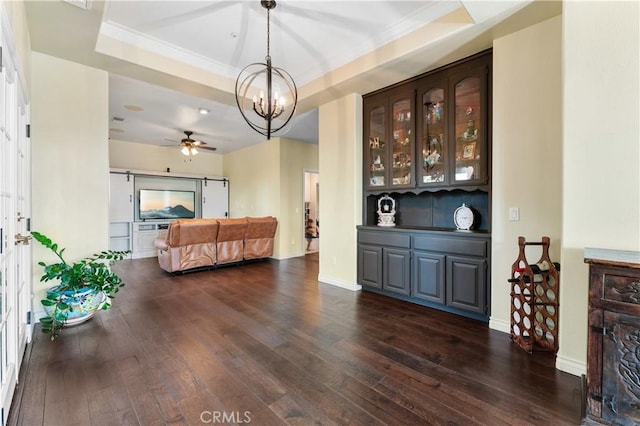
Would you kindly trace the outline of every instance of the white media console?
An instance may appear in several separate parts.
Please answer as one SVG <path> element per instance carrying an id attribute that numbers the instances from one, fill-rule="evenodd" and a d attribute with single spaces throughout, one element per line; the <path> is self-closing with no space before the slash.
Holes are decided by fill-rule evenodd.
<path id="1" fill-rule="evenodd" d="M 140 258 L 156 256 L 157 253 L 154 244 L 154 239 L 161 237 L 165 237 L 168 229 L 168 223 L 159 223 L 135 222 L 133 225 L 133 239 L 132 258 Z"/>
<path id="2" fill-rule="evenodd" d="M 110 169 L 110 250 L 131 250 L 133 259 L 157 256 L 156 250 L 154 246 L 154 239 L 166 235 L 170 220 L 141 220 L 140 215 L 140 189 L 188 191 L 194 194 L 194 201 L 195 218 L 211 218 L 228 217 L 229 180 L 222 177 L 150 172 Z"/>

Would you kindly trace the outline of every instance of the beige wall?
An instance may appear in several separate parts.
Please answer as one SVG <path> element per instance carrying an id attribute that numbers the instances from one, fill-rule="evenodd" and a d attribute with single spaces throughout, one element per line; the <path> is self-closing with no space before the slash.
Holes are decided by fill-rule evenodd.
<path id="1" fill-rule="evenodd" d="M 304 255 L 303 198 L 304 169 L 318 169 L 318 146 L 284 138 L 273 138 L 260 144 L 227 154 L 223 158 L 223 173 L 230 181 L 230 217 L 236 217 L 273 215 L 279 220 L 274 252 L 274 258 L 281 259 Z"/>
<path id="2" fill-rule="evenodd" d="M 111 139 L 109 143 L 109 157 L 110 167 L 131 170 L 140 170 L 158 172 L 166 172 L 168 167 L 172 173 L 181 173 L 211 176 L 223 176 L 222 155 L 208 152 L 200 152 L 196 155 L 187 157 L 182 154 L 177 146 L 163 147 L 146 144 L 135 143 Z"/>
<path id="3" fill-rule="evenodd" d="M 510 328 L 510 288 L 507 282 L 511 272 L 511 266 L 518 255 L 517 237 L 523 236 L 529 241 L 541 241 L 542 235 L 551 237 L 551 256 L 553 261 L 560 261 L 562 222 L 562 96 L 561 17 L 559 16 L 493 41 L 493 138 L 492 191 L 492 228 L 491 308 L 490 327 L 508 333 Z M 534 264 L 542 254 L 538 247 L 527 248 L 527 259 Z M 519 207 L 520 221 L 509 221 L 508 211 L 510 207 Z"/>
<path id="4" fill-rule="evenodd" d="M 279 141 L 275 138 L 259 144 L 226 154 L 223 159 L 223 174 L 230 179 L 229 211 L 230 217 L 259 216 L 271 215 L 280 218 L 280 199 L 279 188 L 280 174 L 279 163 L 280 159 L 279 148 Z"/>
<path id="5" fill-rule="evenodd" d="M 286 257 L 302 256 L 305 252 L 306 242 L 304 238 L 304 169 L 318 169 L 318 145 L 306 143 L 280 137 L 280 168 L 281 216 L 282 220 L 279 226 L 280 248 L 281 258 Z"/>
<path id="6" fill-rule="evenodd" d="M 67 260 L 74 260 L 108 248 L 108 192 L 109 178 L 108 145 L 108 105 L 108 73 L 99 70 L 34 52 L 32 56 L 32 95 L 31 118 L 32 168 L 32 229 L 46 234 L 66 249 Z M 40 246 L 34 244 L 34 278 L 42 276 L 42 270 L 36 263 L 40 260 L 54 260 L 52 256 Z M 36 301 L 41 299 L 44 286 L 35 284 Z M 36 309 L 42 307 L 36 303 Z"/>
<path id="7" fill-rule="evenodd" d="M 357 94 L 352 94 L 320 106 L 319 114 L 319 175 L 322 182 L 320 190 L 320 209 L 322 216 L 321 228 L 319 281 L 351 289 L 358 289 L 357 280 L 357 239 L 356 226 L 362 224 L 362 97 Z"/>
<path id="8" fill-rule="evenodd" d="M 588 285 L 588 268 L 583 262 L 584 248 L 589 247 L 640 250 L 640 111 L 639 102 L 640 4 L 636 2 L 604 2 L 564 2 L 563 19 L 563 49 L 564 55 L 563 104 L 563 235 L 561 285 L 560 349 L 557 362 L 557 367 L 568 372 L 583 367 L 586 361 Z"/>

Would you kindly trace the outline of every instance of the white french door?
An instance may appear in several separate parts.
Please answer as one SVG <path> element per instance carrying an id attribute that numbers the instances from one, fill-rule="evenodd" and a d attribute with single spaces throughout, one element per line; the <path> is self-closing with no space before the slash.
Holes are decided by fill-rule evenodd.
<path id="1" fill-rule="evenodd" d="M 13 40 L 4 11 L 0 9 L 0 46 L 1 50 L 0 81 L 0 418 L 0 424 L 5 425 L 18 378 L 21 362 L 27 343 L 31 340 L 33 328 L 31 317 L 31 252 L 28 240 L 30 209 L 30 146 L 28 134 L 29 108 L 14 60 Z"/>

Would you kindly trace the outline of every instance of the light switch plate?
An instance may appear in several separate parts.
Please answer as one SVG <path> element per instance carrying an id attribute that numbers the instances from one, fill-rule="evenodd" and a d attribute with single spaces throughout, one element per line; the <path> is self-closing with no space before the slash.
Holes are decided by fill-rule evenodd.
<path id="1" fill-rule="evenodd" d="M 510 209 L 509 207 L 509 220 L 512 221 L 519 221 L 519 208 L 515 207 L 511 207 Z"/>

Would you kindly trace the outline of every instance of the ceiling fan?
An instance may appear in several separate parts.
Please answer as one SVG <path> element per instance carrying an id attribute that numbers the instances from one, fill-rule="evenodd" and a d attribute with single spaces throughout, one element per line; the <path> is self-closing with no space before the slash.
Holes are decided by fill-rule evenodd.
<path id="1" fill-rule="evenodd" d="M 204 146 L 207 142 L 192 139 L 191 136 L 194 133 L 191 131 L 184 131 L 186 138 L 184 138 L 180 141 L 180 145 L 182 148 L 181 152 L 187 156 L 191 155 L 195 155 L 198 153 L 198 149 L 202 149 L 206 150 L 215 151 L 218 149 L 217 148 Z"/>

